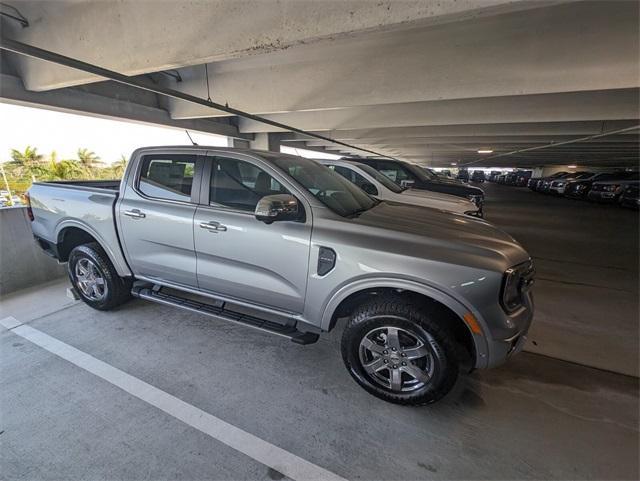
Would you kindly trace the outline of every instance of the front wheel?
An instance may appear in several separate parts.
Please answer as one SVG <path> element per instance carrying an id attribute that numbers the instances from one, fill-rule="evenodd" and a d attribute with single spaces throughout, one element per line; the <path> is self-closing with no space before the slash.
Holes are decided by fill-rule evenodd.
<path id="1" fill-rule="evenodd" d="M 74 290 L 85 303 L 91 307 L 100 310 L 109 310 L 129 300 L 132 280 L 119 277 L 107 255 L 97 243 L 90 243 L 75 247 L 70 253 L 68 261 L 68 274 Z"/>
<path id="2" fill-rule="evenodd" d="M 459 373 L 459 365 L 453 335 L 439 322 L 445 319 L 435 319 L 436 313 L 427 307 L 414 305 L 397 296 L 373 299 L 359 307 L 352 316 L 343 334 L 341 347 L 344 363 L 353 378 L 368 392 L 389 402 L 410 405 L 421 405 L 435 402 L 447 394 L 455 384 Z"/>

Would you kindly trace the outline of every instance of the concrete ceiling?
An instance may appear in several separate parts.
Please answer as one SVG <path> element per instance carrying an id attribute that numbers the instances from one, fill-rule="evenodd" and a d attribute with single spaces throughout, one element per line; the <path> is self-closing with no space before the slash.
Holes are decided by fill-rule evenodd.
<path id="1" fill-rule="evenodd" d="M 576 143 L 566 143 L 581 138 L 640 125 L 639 3 L 635 1 L 427 0 L 368 1 L 263 1 L 145 2 L 133 1 L 112 2 L 56 1 L 9 1 L 30 21 L 27 28 L 3 17 L 2 24 L 4 36 L 130 75 L 143 76 L 161 85 L 224 104 L 390 156 L 432 166 L 532 166 L 573 164 L 615 166 L 638 165 L 639 129 Z M 362 152 L 284 132 L 256 121 L 229 117 L 226 113 L 179 100 L 164 98 L 43 61 L 3 53 L 0 96 L 7 101 L 171 125 L 247 139 L 267 136 L 289 146 L 353 154 Z M 478 154 L 477 149 L 493 149 L 493 154 Z M 205 75 L 205 63 L 209 74 L 209 91 Z"/>

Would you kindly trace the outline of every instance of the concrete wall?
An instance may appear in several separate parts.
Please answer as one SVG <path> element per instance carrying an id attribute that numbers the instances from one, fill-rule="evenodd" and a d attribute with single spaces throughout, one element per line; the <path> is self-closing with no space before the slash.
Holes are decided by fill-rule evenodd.
<path id="1" fill-rule="evenodd" d="M 0 210 L 0 295 L 35 285 L 40 284 L 65 275 L 65 265 L 59 265 L 57 261 L 46 255 L 34 241 L 29 220 L 26 215 L 26 208 L 9 208 Z"/>

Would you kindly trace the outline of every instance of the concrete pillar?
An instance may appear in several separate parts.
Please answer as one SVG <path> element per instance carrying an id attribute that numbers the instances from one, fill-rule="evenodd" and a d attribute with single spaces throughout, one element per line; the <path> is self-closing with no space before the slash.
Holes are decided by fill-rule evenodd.
<path id="1" fill-rule="evenodd" d="M 247 149 L 251 148 L 249 140 L 235 138 L 233 137 L 228 137 L 227 139 L 228 143 L 228 147 L 230 147 L 242 149 Z"/>
<path id="2" fill-rule="evenodd" d="M 280 147 L 283 136 L 282 133 L 257 133 L 252 141 L 250 141 L 250 146 L 252 149 L 272 151 L 273 152 L 280 152 Z"/>

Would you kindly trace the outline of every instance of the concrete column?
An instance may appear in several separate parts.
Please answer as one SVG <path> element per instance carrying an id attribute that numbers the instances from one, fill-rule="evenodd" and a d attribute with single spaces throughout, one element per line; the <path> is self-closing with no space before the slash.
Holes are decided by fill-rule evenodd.
<path id="1" fill-rule="evenodd" d="M 235 138 L 233 137 L 228 137 L 227 139 L 228 143 L 228 147 L 230 147 L 242 149 L 247 149 L 251 148 L 249 140 Z"/>
<path id="2" fill-rule="evenodd" d="M 283 136 L 282 133 L 259 133 L 255 135 L 253 140 L 249 142 L 252 149 L 272 151 L 273 152 L 280 152 L 280 147 Z"/>

